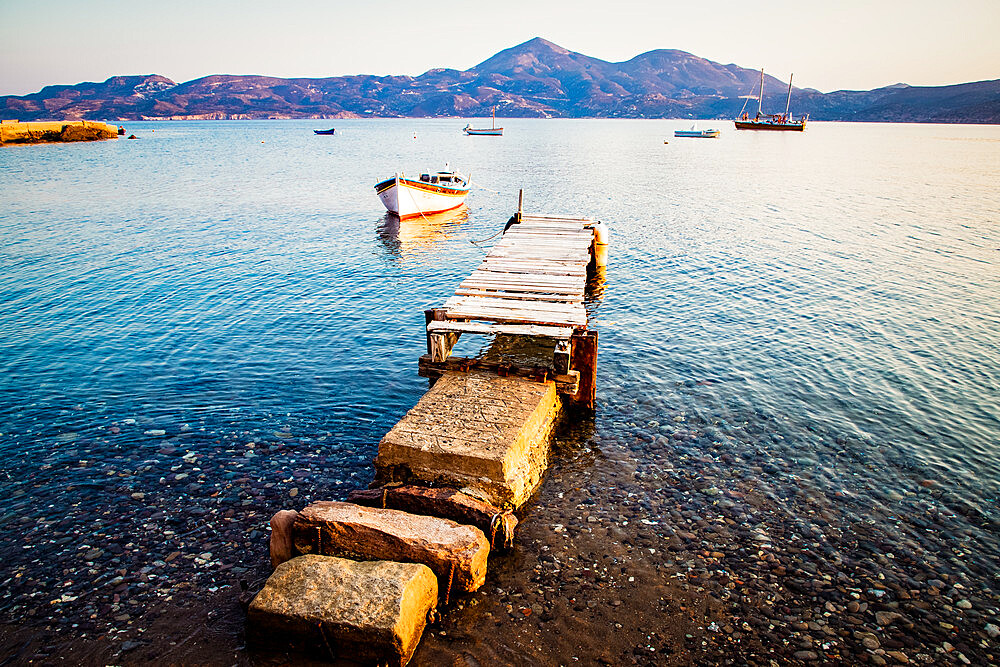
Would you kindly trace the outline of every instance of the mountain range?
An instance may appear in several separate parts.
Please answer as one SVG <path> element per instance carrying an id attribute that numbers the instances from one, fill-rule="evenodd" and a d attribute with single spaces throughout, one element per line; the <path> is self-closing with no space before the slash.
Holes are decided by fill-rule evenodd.
<path id="1" fill-rule="evenodd" d="M 160 75 L 115 76 L 101 83 L 48 86 L 36 93 L 22 96 L 0 96 L 0 114 L 5 119 L 31 120 L 64 119 L 139 120 L 295 118 L 434 117 L 474 117 L 488 115 L 494 105 L 500 117 L 645 118 L 733 118 L 746 103 L 752 116 L 757 102 L 746 98 L 755 94 L 761 73 L 732 64 L 723 65 L 682 51 L 663 49 L 644 53 L 624 62 L 612 63 L 568 50 L 539 37 L 498 53 L 468 70 L 432 69 L 417 77 L 357 75 L 323 78 L 280 78 L 251 75 L 212 75 L 179 84 Z M 791 110 L 796 116 L 808 113 L 813 120 L 916 122 L 1000 123 L 1000 83 L 999 79 L 945 86 L 921 87 L 899 84 L 867 91 L 837 91 L 825 94 L 813 89 L 793 88 Z M 788 83 L 765 75 L 764 112 L 783 112 Z"/>

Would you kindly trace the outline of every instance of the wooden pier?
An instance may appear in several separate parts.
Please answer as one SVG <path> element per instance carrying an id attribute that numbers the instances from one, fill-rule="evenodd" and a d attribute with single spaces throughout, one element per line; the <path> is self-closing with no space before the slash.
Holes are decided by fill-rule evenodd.
<path id="1" fill-rule="evenodd" d="M 584 298 L 588 274 L 604 265 L 607 235 L 602 223 L 579 217 L 521 214 L 520 207 L 502 237 L 442 307 L 425 311 L 427 354 L 420 357 L 419 374 L 436 379 L 432 387 L 380 442 L 372 490 L 352 492 L 348 503 L 317 502 L 298 512 L 282 509 L 272 519 L 271 554 L 276 570 L 248 610 L 248 641 L 266 644 L 300 642 L 333 656 L 347 652 L 372 662 L 406 665 L 435 609 L 447 604 L 452 593 L 475 591 L 483 583 L 489 552 L 514 545 L 515 512 L 537 491 L 548 464 L 551 432 L 565 402 L 592 408 L 595 396 L 597 332 L 589 330 Z M 461 334 L 496 335 L 489 352 L 475 359 L 450 355 Z M 361 615 L 351 612 L 360 607 L 379 611 Z"/>
<path id="2" fill-rule="evenodd" d="M 419 371 L 422 376 L 436 377 L 445 371 L 479 369 L 555 382 L 559 392 L 579 404 L 593 408 L 595 384 L 597 333 L 588 331 L 584 296 L 588 273 L 596 255 L 595 220 L 565 216 L 519 215 L 500 240 L 488 253 L 481 264 L 456 290 L 441 308 L 425 311 L 427 331 L 427 354 L 419 360 Z M 516 366 L 481 359 L 451 358 L 451 352 L 462 333 L 544 338 L 554 342 L 551 364 Z"/>

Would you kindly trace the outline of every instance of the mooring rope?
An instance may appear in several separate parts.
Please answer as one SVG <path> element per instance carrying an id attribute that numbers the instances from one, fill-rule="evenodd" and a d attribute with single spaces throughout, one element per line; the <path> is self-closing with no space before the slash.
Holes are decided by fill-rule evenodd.
<path id="1" fill-rule="evenodd" d="M 319 631 L 325 645 L 332 661 L 336 661 L 336 655 L 330 643 L 329 642 L 324 629 L 322 620 L 318 624 Z"/>
<path id="2" fill-rule="evenodd" d="M 476 183 L 474 185 L 478 188 L 493 194 L 501 195 L 502 192 L 482 186 Z M 470 186 L 474 184 L 473 183 L 470 176 L 469 184 Z"/>
<path id="3" fill-rule="evenodd" d="M 499 235 L 503 234 L 504 230 L 502 230 L 486 238 L 478 241 L 472 240 L 469 241 L 474 245 L 479 246 L 479 244 L 483 243 L 492 239 Z"/>
<path id="4" fill-rule="evenodd" d="M 450 596 L 450 592 L 454 575 L 455 569 L 455 563 L 456 562 L 452 561 L 448 583 L 446 591 L 445 601 L 444 603 L 446 607 L 449 602 Z"/>

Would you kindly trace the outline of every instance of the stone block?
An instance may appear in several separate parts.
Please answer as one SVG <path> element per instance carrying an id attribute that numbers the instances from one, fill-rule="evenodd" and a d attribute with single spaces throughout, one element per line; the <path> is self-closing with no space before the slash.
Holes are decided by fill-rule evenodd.
<path id="1" fill-rule="evenodd" d="M 518 519 L 510 512 L 503 512 L 490 503 L 457 490 L 444 487 L 433 488 L 417 486 L 395 486 L 353 491 L 348 494 L 348 502 L 369 506 L 387 508 L 448 519 L 479 528 L 489 537 L 491 550 L 511 544 Z"/>
<path id="2" fill-rule="evenodd" d="M 406 665 L 419 642 L 429 615 L 436 606 L 438 591 L 436 578 L 429 568 L 421 564 L 378 561 L 359 562 L 340 558 L 305 555 L 280 564 L 249 606 L 247 621 L 247 641 L 254 644 L 284 648 L 291 644 L 318 651 L 332 658 L 342 658 L 363 663 Z"/>
<path id="3" fill-rule="evenodd" d="M 376 483 L 418 480 L 427 484 L 477 489 L 494 505 L 518 508 L 528 500 L 537 487 L 548 464 L 551 432 L 561 406 L 554 383 L 542 383 L 519 377 L 505 377 L 483 372 L 447 372 L 381 440 L 376 461 Z"/>
<path id="4" fill-rule="evenodd" d="M 364 560 L 388 560 L 426 564 L 438 576 L 441 587 L 457 591 L 473 592 L 484 583 L 490 549 L 486 537 L 478 528 L 459 524 L 453 521 L 390 509 L 372 508 L 341 502 L 315 502 L 298 513 L 293 526 L 293 541 L 297 553 L 331 555 Z"/>

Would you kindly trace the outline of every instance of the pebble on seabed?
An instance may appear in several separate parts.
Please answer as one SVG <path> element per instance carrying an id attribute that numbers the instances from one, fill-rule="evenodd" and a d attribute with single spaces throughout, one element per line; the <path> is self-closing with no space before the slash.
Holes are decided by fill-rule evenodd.
<path id="1" fill-rule="evenodd" d="M 355 446 L 330 441 L 330 433 L 293 434 L 288 428 L 262 427 L 251 431 L 239 423 L 214 425 L 187 419 L 187 428 L 156 427 L 145 420 L 126 418 L 68 434 L 30 470 L 23 461 L 1 509 L 0 520 L 18 530 L 0 539 L 0 554 L 10 573 L 0 590 L 0 610 L 27 623 L 71 627 L 80 638 L 105 633 L 120 636 L 133 633 L 139 614 L 163 601 L 197 600 L 205 592 L 239 584 L 241 578 L 256 576 L 267 559 L 267 534 L 262 528 L 275 507 L 287 507 L 290 471 L 308 492 L 291 494 L 301 504 L 315 497 L 339 499 L 364 480 L 371 454 L 361 458 Z M 244 442 L 257 441 L 258 459 L 246 460 Z M 277 429 L 284 438 L 265 437 Z M 59 595 L 46 594 L 56 586 Z"/>

